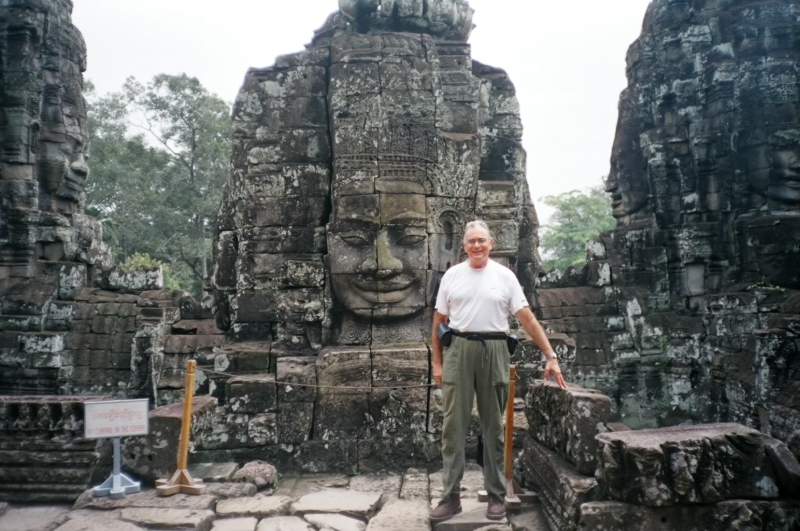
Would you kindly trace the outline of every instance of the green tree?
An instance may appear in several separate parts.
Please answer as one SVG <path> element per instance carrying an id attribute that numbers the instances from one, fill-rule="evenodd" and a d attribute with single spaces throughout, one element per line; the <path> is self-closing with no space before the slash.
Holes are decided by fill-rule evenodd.
<path id="1" fill-rule="evenodd" d="M 129 77 L 121 91 L 98 98 L 90 92 L 90 128 L 92 136 L 91 178 L 87 190 L 87 210 L 102 218 L 118 260 L 124 262 L 135 253 L 146 253 L 154 259 L 170 265 L 177 285 L 197 295 L 201 294 L 211 255 L 211 239 L 217 211 L 226 179 L 231 146 L 230 108 L 224 101 L 207 91 L 196 78 L 161 74 L 145 85 Z"/>
<path id="2" fill-rule="evenodd" d="M 143 267 L 161 267 L 164 278 L 164 288 L 171 290 L 179 290 L 180 286 L 179 282 L 169 265 L 151 257 L 146 253 L 139 253 L 137 252 L 128 257 L 126 261 L 121 264 L 122 268 L 130 271 L 139 269 Z"/>
<path id="3" fill-rule="evenodd" d="M 613 229 L 616 223 L 611 214 L 612 210 L 610 199 L 601 186 L 589 188 L 588 194 L 575 190 L 555 196 L 547 196 L 542 200 L 545 204 L 555 209 L 549 224 L 545 225 L 541 238 L 541 247 L 543 251 L 543 258 L 547 267 L 563 270 L 570 266 L 579 266 L 585 263 L 586 255 L 586 243 L 606 231 Z"/>

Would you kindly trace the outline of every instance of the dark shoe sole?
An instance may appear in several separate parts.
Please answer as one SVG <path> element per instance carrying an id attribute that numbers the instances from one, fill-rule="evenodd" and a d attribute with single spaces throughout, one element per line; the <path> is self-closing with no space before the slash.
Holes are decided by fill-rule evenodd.
<path id="1" fill-rule="evenodd" d="M 487 512 L 486 518 L 490 520 L 496 521 L 505 519 L 507 515 L 506 511 L 501 515 L 489 515 Z"/>
<path id="2" fill-rule="evenodd" d="M 450 515 L 440 518 L 436 519 L 432 517 L 431 516 L 430 520 L 432 523 L 438 523 L 443 522 L 462 512 L 462 507 L 460 506 L 454 510 Z"/>

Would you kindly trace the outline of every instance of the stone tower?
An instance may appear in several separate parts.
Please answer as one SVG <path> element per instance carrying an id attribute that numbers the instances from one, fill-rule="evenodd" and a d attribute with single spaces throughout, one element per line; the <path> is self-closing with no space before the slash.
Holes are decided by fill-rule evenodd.
<path id="1" fill-rule="evenodd" d="M 540 294 L 544 316 L 553 331 L 569 333 L 578 345 L 573 379 L 615 397 L 624 420 L 634 427 L 718 420 L 738 421 L 783 438 L 800 426 L 797 401 L 799 369 L 797 345 L 800 279 L 800 10 L 800 3 L 764 0 L 758 2 L 673 0 L 656 0 L 649 5 L 640 38 L 631 45 L 627 58 L 628 87 L 622 92 L 607 187 L 619 226 L 589 248 L 589 264 L 581 271 L 574 271 L 559 280 L 545 283 Z"/>
<path id="2" fill-rule="evenodd" d="M 234 339 L 273 339 L 283 350 L 316 352 L 324 345 L 363 345 L 424 340 L 428 333 L 426 321 L 441 273 L 460 260 L 459 236 L 465 222 L 478 217 L 488 220 L 498 241 L 495 256 L 517 272 L 530 294 L 538 267 L 536 221 L 525 177 L 525 153 L 520 144 L 522 129 L 514 86 L 503 71 L 473 61 L 467 40 L 472 28 L 472 11 L 464 1 L 343 2 L 303 53 L 279 58 L 274 67 L 249 71 L 234 108 L 234 148 L 231 174 L 220 211 L 213 282 L 219 306 L 218 320 Z"/>
<path id="3" fill-rule="evenodd" d="M 465 223 L 478 217 L 486 220 L 496 236 L 495 258 L 514 270 L 531 298 L 539 266 L 537 223 L 526 180 L 519 106 L 513 85 L 504 71 L 473 61 L 467 40 L 472 30 L 472 10 L 464 0 L 339 1 L 340 11 L 332 14 L 303 53 L 279 57 L 273 67 L 249 70 L 234 106 L 232 170 L 219 213 L 212 282 L 219 325 L 233 344 L 254 341 L 268 344 L 270 371 L 281 377 L 299 369 L 323 386 L 346 385 L 346 390 L 320 388 L 294 404 L 278 405 L 278 417 L 297 426 L 307 446 L 336 444 L 342 461 L 357 454 L 359 468 L 373 459 L 437 459 L 441 416 L 428 391 L 430 355 L 427 343 L 438 282 L 448 267 L 462 260 L 460 240 Z M 369 387 L 418 385 L 413 389 L 380 391 Z M 313 441 L 308 440 L 310 429 L 297 419 L 313 422 Z"/>

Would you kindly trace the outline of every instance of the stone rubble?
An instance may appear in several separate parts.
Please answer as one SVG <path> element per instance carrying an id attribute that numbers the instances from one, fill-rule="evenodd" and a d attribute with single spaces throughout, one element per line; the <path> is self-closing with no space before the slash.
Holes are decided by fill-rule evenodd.
<path id="1" fill-rule="evenodd" d="M 277 469 L 272 465 L 263 461 L 253 461 L 245 465 L 233 475 L 232 479 L 235 481 L 248 482 L 256 485 L 257 489 L 261 490 L 269 486 L 274 486 L 277 479 Z"/>

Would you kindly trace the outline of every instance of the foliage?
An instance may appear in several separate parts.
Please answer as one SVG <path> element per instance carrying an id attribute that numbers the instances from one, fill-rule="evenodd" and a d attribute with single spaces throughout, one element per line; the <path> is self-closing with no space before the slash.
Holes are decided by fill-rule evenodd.
<path id="1" fill-rule="evenodd" d="M 601 233 L 613 229 L 616 223 L 611 214 L 612 210 L 609 198 L 602 187 L 592 187 L 586 194 L 575 190 L 555 196 L 547 196 L 542 200 L 545 204 L 555 209 L 549 224 L 544 226 L 541 238 L 541 246 L 547 267 L 563 270 L 570 266 L 580 266 L 586 262 L 586 245 L 589 240 L 596 239 Z"/>
<path id="2" fill-rule="evenodd" d="M 785 288 L 780 287 L 773 284 L 769 282 L 760 282 L 747 286 L 746 291 L 779 291 L 783 292 L 786 291 Z"/>
<path id="3" fill-rule="evenodd" d="M 145 267 L 153 268 L 158 267 L 162 268 L 164 279 L 164 288 L 170 290 L 180 290 L 180 285 L 178 280 L 175 276 L 170 265 L 153 258 L 147 253 L 135 253 L 128 257 L 126 261 L 121 264 L 122 268 L 128 271 L 133 271 Z"/>
<path id="4" fill-rule="evenodd" d="M 204 88 L 196 78 L 161 74 L 145 85 L 132 78 L 126 80 L 122 91 L 99 97 L 91 91 L 88 95 L 92 148 L 90 164 L 92 174 L 87 187 L 87 211 L 103 220 L 107 235 L 117 260 L 123 262 L 136 253 L 144 254 L 171 266 L 177 286 L 200 296 L 211 255 L 211 242 L 216 215 L 226 177 L 231 146 L 230 106 Z"/>

